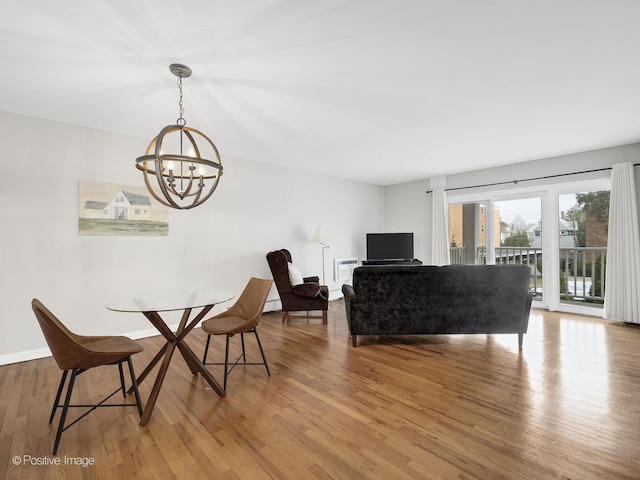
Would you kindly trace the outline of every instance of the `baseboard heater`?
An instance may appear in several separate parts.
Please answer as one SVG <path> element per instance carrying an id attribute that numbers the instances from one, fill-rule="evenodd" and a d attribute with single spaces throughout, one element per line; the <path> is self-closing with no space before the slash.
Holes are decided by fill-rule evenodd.
<path id="1" fill-rule="evenodd" d="M 359 262 L 358 258 L 353 257 L 349 258 L 338 258 L 334 259 L 334 281 L 341 282 L 348 281 L 352 278 L 353 274 L 353 270 L 357 267 Z"/>

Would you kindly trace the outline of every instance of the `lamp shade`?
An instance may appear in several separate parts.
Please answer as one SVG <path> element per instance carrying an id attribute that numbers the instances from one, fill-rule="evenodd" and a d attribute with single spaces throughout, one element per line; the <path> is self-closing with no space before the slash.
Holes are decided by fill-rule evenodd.
<path id="1" fill-rule="evenodd" d="M 313 243 L 317 243 L 325 245 L 327 245 L 328 240 L 327 239 L 325 230 L 323 226 L 319 225 L 320 226 L 317 226 L 314 234 L 310 241 Z"/>

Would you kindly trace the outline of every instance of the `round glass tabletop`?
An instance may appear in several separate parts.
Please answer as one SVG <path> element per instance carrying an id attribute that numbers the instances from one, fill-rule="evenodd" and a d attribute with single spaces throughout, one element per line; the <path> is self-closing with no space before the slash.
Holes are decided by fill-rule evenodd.
<path id="1" fill-rule="evenodd" d="M 115 299 L 106 303 L 106 308 L 110 310 L 124 312 L 151 312 L 183 310 L 190 308 L 195 308 L 222 303 L 230 300 L 235 296 L 232 292 L 214 289 L 204 289 L 202 290 L 194 290 L 154 292 L 145 293 L 137 295 Z"/>

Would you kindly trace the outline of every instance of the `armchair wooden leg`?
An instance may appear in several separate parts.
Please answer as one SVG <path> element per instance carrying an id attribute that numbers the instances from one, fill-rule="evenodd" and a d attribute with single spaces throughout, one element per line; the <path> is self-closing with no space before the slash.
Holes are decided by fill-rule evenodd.
<path id="1" fill-rule="evenodd" d="M 306 319 L 308 323 L 310 319 L 322 319 L 323 324 L 327 324 L 328 314 L 327 310 L 319 311 L 322 313 L 320 314 L 311 315 L 311 311 L 307 310 L 305 314 L 295 315 L 291 314 L 291 312 L 286 311 L 282 311 L 282 323 L 284 324 L 287 320 L 296 319 Z M 295 310 L 294 312 L 303 312 L 301 311 Z"/>

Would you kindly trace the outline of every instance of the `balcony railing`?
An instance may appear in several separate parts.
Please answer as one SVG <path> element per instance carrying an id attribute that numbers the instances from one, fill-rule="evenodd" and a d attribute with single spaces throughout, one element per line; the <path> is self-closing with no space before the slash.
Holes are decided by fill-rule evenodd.
<path id="1" fill-rule="evenodd" d="M 590 303 L 596 306 L 604 303 L 606 247 L 575 247 L 560 249 L 559 255 L 560 269 L 560 297 L 562 302 L 575 303 Z M 495 264 L 528 264 L 531 269 L 531 275 L 530 290 L 535 299 L 541 299 L 543 290 L 542 259 L 542 249 L 529 247 L 495 247 Z M 452 264 L 465 264 L 466 247 L 450 247 L 450 258 Z M 486 264 L 486 251 L 483 246 L 476 249 L 475 264 Z"/>
<path id="2" fill-rule="evenodd" d="M 606 260 L 607 247 L 576 247 L 560 249 L 560 265 L 561 271 L 564 275 L 564 280 L 561 274 L 561 300 L 572 302 L 576 301 L 592 303 L 601 305 L 604 303 Z M 563 292 L 562 280 L 566 282 L 566 291 Z"/>
<path id="3" fill-rule="evenodd" d="M 465 264 L 465 257 L 466 247 L 450 247 L 450 264 Z"/>

